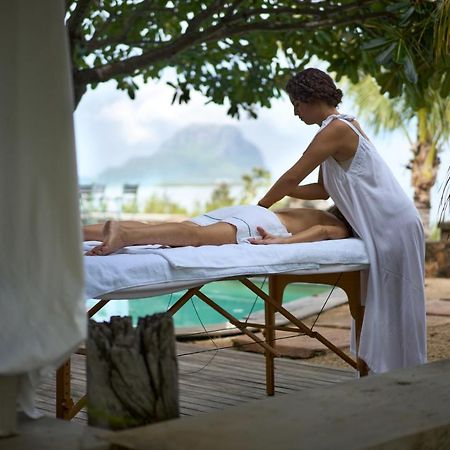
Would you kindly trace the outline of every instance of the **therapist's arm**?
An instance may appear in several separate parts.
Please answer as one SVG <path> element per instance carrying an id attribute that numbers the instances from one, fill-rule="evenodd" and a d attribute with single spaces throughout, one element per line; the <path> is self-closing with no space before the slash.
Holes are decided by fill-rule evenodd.
<path id="1" fill-rule="evenodd" d="M 318 182 L 305 185 L 297 186 L 293 191 L 288 194 L 288 196 L 295 198 L 306 200 L 318 200 L 322 199 L 325 200 L 329 198 L 329 195 L 325 188 L 323 184 L 322 171 L 322 167 L 319 168 Z"/>
<path id="2" fill-rule="evenodd" d="M 308 195 L 308 193 L 312 195 L 321 195 L 319 198 L 325 197 L 324 189 L 319 192 L 319 186 L 313 187 L 311 193 L 311 188 L 303 187 L 299 185 L 313 170 L 329 157 L 335 154 L 342 144 L 343 136 L 341 128 L 341 124 L 335 123 L 339 121 L 334 121 L 323 130 L 317 134 L 306 150 L 298 161 L 278 179 L 270 189 L 258 203 L 262 206 L 269 207 L 286 196 L 293 194 Z"/>
<path id="3" fill-rule="evenodd" d="M 294 198 L 305 200 L 325 200 L 329 198 L 329 194 L 328 193 L 323 185 L 321 175 L 321 167 L 319 173 L 319 180 L 317 183 L 313 183 L 305 185 L 297 186 L 289 193 L 287 195 Z"/>

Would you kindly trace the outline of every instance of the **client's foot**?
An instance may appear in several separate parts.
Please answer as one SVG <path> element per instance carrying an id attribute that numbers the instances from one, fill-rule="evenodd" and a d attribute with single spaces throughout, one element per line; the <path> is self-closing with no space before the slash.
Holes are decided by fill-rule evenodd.
<path id="1" fill-rule="evenodd" d="M 103 230 L 103 242 L 86 253 L 86 255 L 91 256 L 104 256 L 113 253 L 127 245 L 122 237 L 122 232 L 120 224 L 118 221 L 112 221 L 110 220 L 105 223 Z"/>

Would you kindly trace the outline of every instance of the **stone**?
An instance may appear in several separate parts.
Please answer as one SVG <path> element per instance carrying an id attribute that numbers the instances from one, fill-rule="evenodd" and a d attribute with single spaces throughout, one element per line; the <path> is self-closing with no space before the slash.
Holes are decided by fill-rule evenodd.
<path id="1" fill-rule="evenodd" d="M 430 300 L 426 302 L 426 311 L 427 315 L 446 316 L 450 317 L 450 303 L 449 301 L 441 300 Z"/>
<path id="2" fill-rule="evenodd" d="M 348 382 L 268 398 L 251 402 L 214 413 L 164 422 L 128 431 L 111 433 L 103 438 L 122 449 L 142 450 L 151 448 L 169 450 L 233 450 L 237 448 L 248 450 L 296 450 L 301 448 L 319 450 L 341 449 L 350 450 L 385 450 L 416 449 L 437 450 L 450 448 L 450 359 L 380 375 L 370 376 Z"/>

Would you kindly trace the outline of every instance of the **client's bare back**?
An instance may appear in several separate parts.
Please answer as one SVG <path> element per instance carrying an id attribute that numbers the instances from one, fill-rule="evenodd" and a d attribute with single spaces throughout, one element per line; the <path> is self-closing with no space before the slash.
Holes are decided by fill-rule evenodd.
<path id="1" fill-rule="evenodd" d="M 282 208 L 274 211 L 280 220 L 286 227 L 290 233 L 295 234 L 303 231 L 317 225 L 332 226 L 340 225 L 343 223 L 332 214 L 326 211 L 310 208 Z"/>

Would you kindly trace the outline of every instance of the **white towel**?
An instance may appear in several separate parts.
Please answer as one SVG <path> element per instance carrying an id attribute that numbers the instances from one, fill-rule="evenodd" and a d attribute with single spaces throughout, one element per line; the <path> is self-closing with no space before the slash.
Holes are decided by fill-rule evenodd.
<path id="1" fill-rule="evenodd" d="M 140 286 L 194 280 L 202 280 L 209 281 L 227 277 L 252 274 L 257 275 L 316 269 L 325 265 L 368 264 L 368 259 L 364 244 L 359 238 L 295 244 L 278 244 L 270 245 L 232 244 L 217 246 L 166 248 L 155 246 L 134 246 L 125 248 L 115 254 L 107 256 L 85 256 L 86 288 L 86 298 L 98 298 L 107 293 Z M 95 244 L 85 242 L 85 252 Z"/>
<path id="2" fill-rule="evenodd" d="M 299 270 L 319 268 L 322 264 L 354 264 L 368 261 L 363 242 L 359 239 L 353 238 L 342 240 L 335 240 L 294 244 L 252 245 L 241 245 L 231 244 L 219 246 L 204 246 L 196 248 L 190 247 L 191 251 L 186 252 L 184 248 L 174 248 L 161 253 L 174 268 L 212 268 L 216 269 L 238 267 L 255 267 L 264 266 L 269 270 L 275 267 L 281 267 L 281 269 L 287 265 L 295 264 Z"/>

